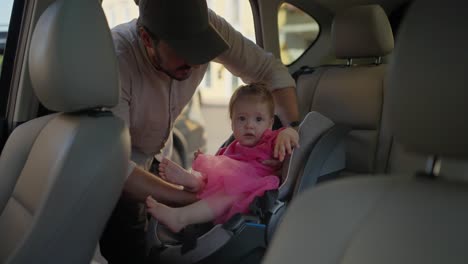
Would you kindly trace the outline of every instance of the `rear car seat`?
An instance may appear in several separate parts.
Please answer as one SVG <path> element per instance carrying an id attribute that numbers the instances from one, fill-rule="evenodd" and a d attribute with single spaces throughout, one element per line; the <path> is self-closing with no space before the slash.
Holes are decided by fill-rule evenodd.
<path id="1" fill-rule="evenodd" d="M 246 262 L 260 259 L 282 216 L 289 202 L 296 193 L 297 180 L 305 180 L 301 175 L 309 155 L 323 140 L 335 126 L 331 120 L 316 112 L 310 112 L 304 119 L 299 128 L 300 142 L 300 148 L 296 148 L 283 167 L 282 182 L 277 192 L 273 191 L 267 193 L 253 202 L 251 206 L 252 215 L 239 215 L 235 216 L 223 225 L 209 226 L 205 233 L 190 234 L 190 232 L 197 231 L 197 226 L 190 226 L 187 238 L 187 233 L 178 236 L 170 233 L 162 225 L 158 225 L 153 218 L 150 222 L 148 236 L 148 244 L 152 245 L 151 259 L 160 263 L 236 263 L 241 259 Z M 320 162 L 314 164 L 314 178 L 341 170 L 345 167 L 345 157 L 343 144 L 336 144 L 326 155 L 327 157 Z M 305 181 L 302 185 L 308 185 Z"/>
<path id="2" fill-rule="evenodd" d="M 388 146 L 389 137 L 381 133 L 381 118 L 385 95 L 384 82 L 387 66 L 381 63 L 383 57 L 391 53 L 394 46 L 393 33 L 385 11 L 379 5 L 365 5 L 350 8 L 337 13 L 334 19 L 332 27 L 332 39 L 336 57 L 340 59 L 348 59 L 348 65 L 318 67 L 308 74 L 299 75 L 297 82 L 297 90 L 299 109 L 302 116 L 311 111 L 317 111 L 329 118 L 335 123 L 345 125 L 352 129 L 346 138 L 347 164 L 344 174 L 367 173 L 376 171 L 378 167 L 383 167 L 380 163 L 387 162 L 388 148 L 379 148 L 379 145 Z M 366 64 L 353 64 L 353 59 L 367 59 L 374 59 L 374 63 Z"/>

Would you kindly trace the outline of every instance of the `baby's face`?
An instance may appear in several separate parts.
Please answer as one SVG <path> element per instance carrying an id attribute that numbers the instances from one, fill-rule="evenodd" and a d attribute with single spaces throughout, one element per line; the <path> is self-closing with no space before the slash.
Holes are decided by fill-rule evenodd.
<path id="1" fill-rule="evenodd" d="M 254 100 L 247 100 L 243 99 L 236 102 L 233 107 L 231 125 L 234 136 L 242 146 L 255 146 L 258 142 L 266 129 L 271 129 L 273 123 L 273 119 L 268 110 L 268 105 L 265 103 L 260 103 Z"/>

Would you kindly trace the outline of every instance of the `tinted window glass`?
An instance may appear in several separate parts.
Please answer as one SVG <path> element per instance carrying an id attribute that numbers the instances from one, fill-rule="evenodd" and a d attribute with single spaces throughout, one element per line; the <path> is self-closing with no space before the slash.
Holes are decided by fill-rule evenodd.
<path id="1" fill-rule="evenodd" d="M 316 40 L 319 34 L 319 26 L 316 20 L 306 13 L 289 3 L 283 3 L 280 7 L 278 13 L 278 20 L 279 38 L 281 53 L 281 59 L 284 65 L 288 65 L 292 63 L 302 55 Z"/>
<path id="2" fill-rule="evenodd" d="M 1 73 L 1 69 L 3 62 L 3 58 L 5 50 L 6 42 L 8 31 L 10 20 L 12 9 L 13 4 L 13 0 L 0 0 L 0 7 L 1 5 L 0 12 L 0 75 Z"/>
<path id="3" fill-rule="evenodd" d="M 243 83 L 241 79 L 233 75 L 222 65 L 211 62 L 210 65 L 210 70 L 206 72 L 204 79 L 205 80 L 200 86 L 200 90 L 202 94 L 203 102 L 209 104 L 226 105 L 228 102 L 234 90 Z M 253 21 L 253 15 L 249 1 L 229 0 L 207 0 L 208 7 L 231 24 L 234 28 L 255 43 L 255 33 Z"/>

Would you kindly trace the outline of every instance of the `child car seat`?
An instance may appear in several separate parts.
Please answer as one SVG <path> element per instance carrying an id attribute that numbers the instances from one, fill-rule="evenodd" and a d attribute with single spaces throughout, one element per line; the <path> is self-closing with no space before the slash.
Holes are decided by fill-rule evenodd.
<path id="1" fill-rule="evenodd" d="M 288 203 L 294 194 L 316 183 L 305 177 L 301 177 L 304 169 L 313 168 L 317 179 L 321 176 L 340 171 L 345 168 L 345 155 L 344 144 L 340 144 L 339 139 L 327 153 L 322 154 L 327 157 L 320 160 L 320 164 L 312 162 L 306 165 L 309 156 L 315 148 L 324 142 L 335 127 L 334 122 L 317 112 L 309 112 L 299 127 L 300 143 L 300 148 L 296 148 L 283 166 L 281 185 L 277 191 L 269 191 L 263 196 L 256 199 L 251 205 L 251 214 L 247 215 L 237 214 L 224 224 L 212 225 L 195 225 L 187 227 L 185 231 L 180 234 L 174 234 L 151 218 L 148 231 L 148 241 L 151 248 L 150 257 L 159 263 L 258 263 L 261 259 L 268 243 Z"/>

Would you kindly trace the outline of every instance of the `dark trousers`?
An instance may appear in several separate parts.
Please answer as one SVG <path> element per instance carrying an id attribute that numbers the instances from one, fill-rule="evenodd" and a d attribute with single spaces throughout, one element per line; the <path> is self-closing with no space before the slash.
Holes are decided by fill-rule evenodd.
<path id="1" fill-rule="evenodd" d="M 145 205 L 121 196 L 108 222 L 100 240 L 100 249 L 103 256 L 108 262 L 110 264 L 134 264 L 145 263 L 147 253 L 146 240 L 146 228 L 147 214 Z"/>
<path id="2" fill-rule="evenodd" d="M 142 203 L 121 196 L 108 221 L 100 240 L 100 250 L 103 257 L 107 260 L 109 264 L 136 264 L 145 263 L 147 257 L 148 251 L 146 236 L 147 215 L 146 206 Z M 154 159 L 150 169 L 150 173 L 155 173 L 159 165 L 158 161 Z"/>

